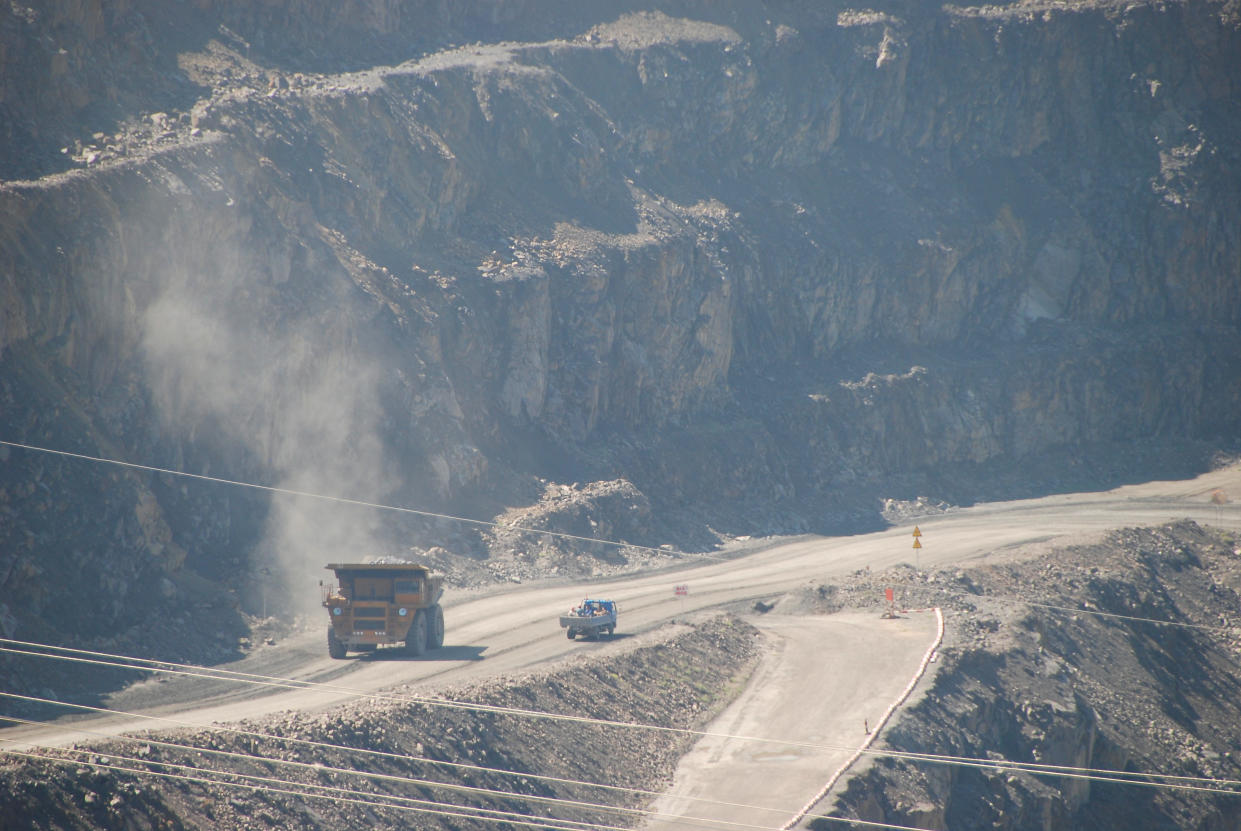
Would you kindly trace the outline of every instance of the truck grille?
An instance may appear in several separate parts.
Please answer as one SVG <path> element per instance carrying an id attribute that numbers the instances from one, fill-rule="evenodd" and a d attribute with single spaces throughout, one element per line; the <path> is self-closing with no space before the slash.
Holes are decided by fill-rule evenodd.
<path id="1" fill-rule="evenodd" d="M 387 614 L 386 607 L 354 607 L 353 612 L 354 620 L 359 622 L 363 619 L 377 619 L 381 622 L 386 620 Z"/>

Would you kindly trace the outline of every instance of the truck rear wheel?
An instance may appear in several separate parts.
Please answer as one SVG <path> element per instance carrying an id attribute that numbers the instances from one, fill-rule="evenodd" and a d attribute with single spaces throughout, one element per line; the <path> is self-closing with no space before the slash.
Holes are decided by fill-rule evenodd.
<path id="1" fill-rule="evenodd" d="M 429 611 L 429 624 L 427 628 L 427 645 L 429 650 L 436 650 L 441 648 L 444 642 L 445 628 L 444 616 L 442 608 L 439 604 L 434 604 Z"/>
<path id="2" fill-rule="evenodd" d="M 566 629 L 566 635 L 569 640 L 575 640 L 576 632 L 571 628 Z"/>
<path id="3" fill-rule="evenodd" d="M 420 657 L 425 653 L 427 646 L 427 619 L 424 610 L 418 610 L 407 634 L 405 642 L 405 650 L 408 655 L 415 657 Z"/>
<path id="4" fill-rule="evenodd" d="M 346 657 L 348 650 L 346 645 L 336 635 L 333 627 L 329 626 L 327 632 L 327 639 L 329 656 L 334 659 L 342 659 Z"/>

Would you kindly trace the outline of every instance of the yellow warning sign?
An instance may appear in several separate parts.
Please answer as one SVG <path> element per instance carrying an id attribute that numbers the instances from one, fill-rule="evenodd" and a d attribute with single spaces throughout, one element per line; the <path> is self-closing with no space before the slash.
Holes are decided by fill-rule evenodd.
<path id="1" fill-rule="evenodd" d="M 919 527 L 916 525 L 913 531 L 912 535 L 916 538 L 922 536 L 922 532 L 921 532 Z"/>
<path id="2" fill-rule="evenodd" d="M 913 544 L 913 548 L 915 549 L 919 549 L 922 547 L 920 541 L 916 538 L 915 537 Z"/>

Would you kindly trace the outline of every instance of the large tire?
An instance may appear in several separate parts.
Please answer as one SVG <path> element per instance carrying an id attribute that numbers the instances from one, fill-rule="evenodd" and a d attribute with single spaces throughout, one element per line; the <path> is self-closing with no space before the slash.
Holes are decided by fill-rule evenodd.
<path id="1" fill-rule="evenodd" d="M 444 642 L 445 628 L 444 616 L 442 608 L 438 603 L 429 608 L 429 617 L 427 631 L 427 646 L 429 650 L 437 650 L 442 648 Z"/>
<path id="2" fill-rule="evenodd" d="M 569 640 L 574 640 L 576 636 L 576 632 L 571 628 L 567 628 L 566 635 Z"/>
<path id="3" fill-rule="evenodd" d="M 329 656 L 334 659 L 342 659 L 346 657 L 348 649 L 345 643 L 340 640 L 336 635 L 333 627 L 329 626 L 327 632 L 327 639 Z"/>
<path id="4" fill-rule="evenodd" d="M 411 656 L 419 657 L 425 654 L 427 646 L 427 618 L 424 610 L 418 610 L 408 631 L 405 643 L 405 653 Z"/>
<path id="5" fill-rule="evenodd" d="M 604 634 L 609 638 L 613 635 L 614 631 L 614 625 L 607 625 L 604 629 Z"/>

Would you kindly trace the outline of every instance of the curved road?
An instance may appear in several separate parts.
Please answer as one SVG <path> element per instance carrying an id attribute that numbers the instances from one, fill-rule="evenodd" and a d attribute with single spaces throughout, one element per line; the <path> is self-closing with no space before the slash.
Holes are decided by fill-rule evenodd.
<path id="1" fill-rule="evenodd" d="M 108 706 L 202 724 L 238 720 L 286 710 L 314 710 L 399 684 L 415 684 L 422 692 L 483 677 L 510 673 L 588 650 L 614 648 L 608 643 L 568 642 L 556 625 L 556 616 L 586 593 L 620 600 L 623 633 L 644 632 L 686 613 L 730 603 L 777 596 L 812 581 L 817 582 L 867 566 L 877 570 L 912 560 L 910 526 L 850 537 L 786 539 L 728 559 L 704 558 L 696 564 L 657 573 L 583 585 L 526 584 L 478 596 L 447 600 L 448 631 L 446 648 L 420 661 L 383 655 L 340 661 L 329 660 L 319 632 L 291 640 L 277 647 L 261 649 L 225 669 L 338 684 L 339 690 L 283 690 L 201 679 L 146 680 L 112 697 Z M 917 520 L 924 534 L 919 559 L 924 568 L 964 563 L 1032 543 L 1091 535 L 1117 527 L 1156 524 L 1187 517 L 1203 523 L 1241 528 L 1241 465 L 1188 480 L 1126 486 L 1107 492 L 1055 495 L 1036 499 L 983 504 Z M 7 746 L 63 744 L 83 739 L 73 726 L 112 733 L 150 730 L 153 723 L 115 717 L 75 716 L 43 728 L 17 727 L 0 732 Z M 1210 501 L 1217 488 L 1235 501 L 1218 507 Z M 762 694 L 772 701 L 781 699 L 778 679 Z M 688 584 L 689 597 L 674 597 L 675 584 Z M 805 797 L 789 795 L 790 804 Z"/>

